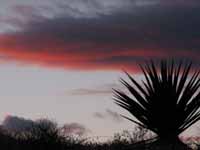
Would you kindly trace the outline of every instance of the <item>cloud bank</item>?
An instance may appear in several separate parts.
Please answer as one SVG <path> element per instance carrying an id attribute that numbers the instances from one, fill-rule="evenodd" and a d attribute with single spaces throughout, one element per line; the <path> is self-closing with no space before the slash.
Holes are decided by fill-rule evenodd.
<path id="1" fill-rule="evenodd" d="M 7 116 L 3 121 L 1 125 L 4 129 L 6 129 L 11 132 L 32 132 L 33 130 L 33 128 L 38 128 L 39 125 L 40 129 L 42 127 L 50 129 L 52 127 L 56 129 L 60 130 L 61 134 L 65 135 L 63 136 L 70 135 L 77 135 L 82 136 L 91 131 L 88 129 L 83 125 L 79 123 L 74 122 L 72 123 L 67 123 L 60 127 L 54 122 L 50 120 L 46 119 L 44 119 L 32 120 L 21 117 L 15 116 Z"/>
<path id="2" fill-rule="evenodd" d="M 16 131 L 20 132 L 27 131 L 31 131 L 32 128 L 35 124 L 35 122 L 29 119 L 21 118 L 23 117 L 12 116 L 8 116 L 3 120 L 2 125 L 3 127 L 11 131 Z"/>
<path id="3" fill-rule="evenodd" d="M 2 62 L 14 61 L 23 64 L 34 64 L 46 67 L 57 67 L 65 69 L 86 70 L 119 70 L 124 69 L 137 71 L 136 64 L 148 59 L 153 59 L 157 60 L 165 58 L 184 59 L 192 60 L 196 63 L 199 63 L 200 45 L 200 22 L 199 18 L 200 12 L 200 2 L 196 0 L 187 1 L 183 0 L 168 1 L 160 0 L 153 0 L 149 1 L 145 0 L 136 0 L 132 1 L 128 0 L 123 1 L 119 0 L 115 1 L 111 0 L 106 1 L 94 0 L 76 0 L 69 4 L 69 0 L 66 2 L 56 2 L 55 7 L 43 6 L 37 8 L 29 5 L 16 5 L 12 7 L 12 11 L 16 13 L 11 17 L 4 17 L 0 22 L 6 23 L 16 28 L 16 31 L 10 31 L 0 34 L 0 54 Z"/>

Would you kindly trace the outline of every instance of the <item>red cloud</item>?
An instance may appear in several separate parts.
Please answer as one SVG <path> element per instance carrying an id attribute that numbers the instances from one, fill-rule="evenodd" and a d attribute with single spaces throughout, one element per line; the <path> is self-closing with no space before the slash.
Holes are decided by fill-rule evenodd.
<path id="1" fill-rule="evenodd" d="M 44 35 L 24 35 L 0 35 L 0 55 L 4 58 L 3 61 L 14 61 L 26 64 L 34 64 L 46 67 L 58 67 L 66 69 L 91 70 L 119 70 L 126 69 L 131 70 L 136 70 L 138 69 L 135 65 L 139 62 L 149 58 L 165 58 L 171 56 L 174 54 L 179 55 L 179 53 L 173 53 L 170 51 L 160 50 L 140 49 L 134 49 L 130 44 L 126 47 L 121 46 L 112 44 L 101 44 L 74 42 L 67 42 L 65 43 L 60 40 L 53 37 L 49 37 Z M 182 50 L 181 55 L 193 55 L 189 52 L 184 53 Z"/>

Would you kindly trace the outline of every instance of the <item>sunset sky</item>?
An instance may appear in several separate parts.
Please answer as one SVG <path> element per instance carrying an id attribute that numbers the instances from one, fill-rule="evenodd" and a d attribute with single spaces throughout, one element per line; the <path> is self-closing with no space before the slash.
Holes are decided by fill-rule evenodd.
<path id="1" fill-rule="evenodd" d="M 142 77 L 136 65 L 142 63 L 146 60 L 158 60 L 172 58 L 176 60 L 184 59 L 193 61 L 196 67 L 199 67 L 200 50 L 200 4 L 199 0 L 0 0 L 0 92 L 0 120 L 3 121 L 7 117 L 17 116 L 29 119 L 36 119 L 44 117 L 56 120 L 60 124 L 78 123 L 89 130 L 91 135 L 105 136 L 109 136 L 124 129 L 131 129 L 134 125 L 128 121 L 120 118 L 119 114 L 123 114 L 128 115 L 128 113 L 114 104 L 112 98 L 112 88 L 122 88 L 118 81 L 120 77 L 125 77 L 122 70 L 126 70 L 134 74 L 139 81 Z M 194 134 L 196 131 L 188 131 L 189 134 Z"/>

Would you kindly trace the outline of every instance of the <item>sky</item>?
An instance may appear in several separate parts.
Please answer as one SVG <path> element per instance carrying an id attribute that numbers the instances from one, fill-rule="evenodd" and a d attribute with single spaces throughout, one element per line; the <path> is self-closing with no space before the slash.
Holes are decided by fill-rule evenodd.
<path id="1" fill-rule="evenodd" d="M 21 117 L 29 119 L 48 118 L 56 120 L 60 124 L 70 124 L 76 123 L 88 129 L 89 133 L 93 136 L 110 136 L 114 133 L 127 129 L 132 129 L 135 125 L 121 118 L 119 114 L 124 114 L 129 115 L 128 113 L 114 104 L 112 98 L 112 88 L 122 88 L 119 82 L 119 78 L 125 76 L 122 70 L 126 70 L 134 74 L 134 77 L 139 80 L 142 78 L 141 73 L 137 65 L 147 60 L 176 59 L 192 60 L 196 67 L 199 67 L 200 43 L 200 4 L 199 0 L 117 0 L 19 0 L 0 0 L 0 82 L 0 120 L 4 121 L 8 116 Z M 188 131 L 189 134 L 193 134 L 197 131 Z"/>

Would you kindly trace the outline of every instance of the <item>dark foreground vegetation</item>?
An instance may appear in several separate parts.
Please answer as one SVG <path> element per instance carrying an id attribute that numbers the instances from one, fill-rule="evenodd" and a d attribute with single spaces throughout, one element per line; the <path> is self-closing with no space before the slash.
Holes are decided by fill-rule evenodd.
<path id="1" fill-rule="evenodd" d="M 163 61 L 156 63 L 152 61 L 145 64 L 140 67 L 144 75 L 144 81 L 140 83 L 130 75 L 126 73 L 130 80 L 128 81 L 121 79 L 120 81 L 129 92 L 129 93 L 119 90 L 115 90 L 115 95 L 114 99 L 116 104 L 128 111 L 135 119 L 130 118 L 123 116 L 125 118 L 137 124 L 142 127 L 146 128 L 152 131 L 158 135 L 157 140 L 151 143 L 151 147 L 163 145 L 161 149 L 182 149 L 180 150 L 188 149 L 188 146 L 183 143 L 179 138 L 179 135 L 195 123 L 200 120 L 200 76 L 199 78 L 200 70 L 198 69 L 192 68 L 192 63 L 175 63 L 172 59 L 172 61 L 161 60 Z"/>
<path id="2" fill-rule="evenodd" d="M 79 136 L 74 135 L 70 135 L 63 130 L 62 127 L 58 127 L 53 121 L 45 120 L 45 124 L 43 122 L 37 126 L 32 127 L 27 130 L 21 131 L 11 131 L 1 128 L 0 137 L 0 145 L 2 149 L 7 150 L 154 150 L 159 149 L 157 150 L 165 149 L 161 145 L 157 139 L 156 141 L 156 137 L 145 129 L 138 127 L 132 132 L 124 131 L 118 134 L 115 134 L 113 138 L 104 142 L 97 141 L 93 141 L 90 139 Z M 166 147 L 166 149 L 175 149 L 172 147 Z M 196 149 L 198 146 L 196 144 Z M 149 139 L 146 138 L 151 138 Z"/>

